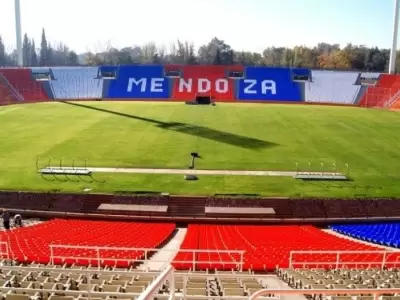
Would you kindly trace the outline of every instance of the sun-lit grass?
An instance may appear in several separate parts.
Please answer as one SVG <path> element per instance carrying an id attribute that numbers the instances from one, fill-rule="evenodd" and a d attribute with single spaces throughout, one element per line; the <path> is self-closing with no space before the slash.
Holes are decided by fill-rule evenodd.
<path id="1" fill-rule="evenodd" d="M 0 107 L 0 189 L 11 190 L 38 190 L 81 191 L 85 188 L 91 188 L 93 192 L 142 191 L 160 191 L 178 194 L 255 193 L 271 196 L 352 196 L 356 195 L 379 196 L 398 196 L 400 192 L 398 181 L 400 177 L 400 114 L 395 112 L 354 108 L 289 105 L 221 104 L 214 107 L 187 106 L 180 103 L 94 102 L 56 103 L 47 103 Z M 76 158 L 76 165 L 82 166 L 86 157 L 90 167 L 150 167 L 187 168 L 192 151 L 197 151 L 203 157 L 197 161 L 197 169 L 284 170 L 296 170 L 296 161 L 301 169 L 307 170 L 310 161 L 314 170 L 320 170 L 322 161 L 327 171 L 333 170 L 334 161 L 342 172 L 346 171 L 345 162 L 350 165 L 351 182 L 302 182 L 291 178 L 202 176 L 195 182 L 186 182 L 181 175 L 94 174 L 95 182 L 54 180 L 51 176 L 46 180 L 36 173 L 36 158 L 41 157 L 41 166 L 45 166 L 51 156 L 55 165 L 62 158 L 65 165 L 71 165 Z"/>

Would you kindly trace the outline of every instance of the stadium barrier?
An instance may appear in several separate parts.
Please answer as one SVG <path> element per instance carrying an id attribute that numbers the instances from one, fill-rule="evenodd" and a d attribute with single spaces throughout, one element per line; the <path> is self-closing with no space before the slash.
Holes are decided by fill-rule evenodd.
<path id="1" fill-rule="evenodd" d="M 0 198 L 1 208 L 6 209 L 13 213 L 19 213 L 26 217 L 50 217 L 99 219 L 168 221 L 187 222 L 235 222 L 288 223 L 293 222 L 304 223 L 311 222 L 315 224 L 341 222 L 365 222 L 397 220 L 400 215 L 400 203 L 399 199 L 371 198 L 366 198 L 364 194 L 354 198 L 344 199 L 328 199 L 276 198 L 266 198 L 237 196 L 211 197 L 199 197 L 168 195 L 135 195 L 117 194 L 113 195 L 101 194 L 75 194 L 53 193 L 0 191 Z M 128 214 L 120 211 L 114 212 L 105 212 L 97 210 L 101 204 L 120 203 L 129 204 L 154 203 L 160 205 L 166 205 L 170 208 L 165 215 L 139 215 L 134 212 Z M 215 218 L 205 215 L 205 206 L 222 206 L 240 207 L 268 207 L 274 209 L 275 214 L 267 216 L 251 215 L 238 216 L 228 215 Z M 179 208 L 179 213 L 172 212 L 174 208 Z"/>
<path id="2" fill-rule="evenodd" d="M 199 249 L 170 249 L 130 247 L 113 247 L 93 246 L 71 245 L 61 245 L 50 244 L 50 260 L 52 264 L 69 263 L 89 262 L 90 264 L 100 266 L 106 264 L 117 264 L 121 262 L 126 263 L 130 265 L 134 263 L 162 263 L 167 264 L 171 261 L 169 259 L 163 260 L 157 260 L 151 259 L 151 255 L 156 252 L 185 253 L 191 254 L 191 261 L 185 260 L 174 260 L 173 263 L 192 263 L 192 270 L 196 271 L 196 265 L 200 263 L 212 263 L 225 265 L 236 265 L 236 269 L 242 271 L 244 263 L 244 250 L 221 250 Z M 225 260 L 214 261 L 206 260 L 198 260 L 196 257 L 200 254 L 206 254 L 218 253 L 216 254 L 223 253 L 230 254 L 231 258 L 237 257 L 239 261 Z"/>
<path id="3" fill-rule="evenodd" d="M 400 266 L 400 251 L 373 251 L 369 250 L 363 251 L 303 251 L 294 250 L 296 251 L 290 251 L 289 260 L 289 268 L 295 268 L 300 266 L 304 268 L 309 267 L 323 267 L 321 268 L 332 267 L 338 269 L 345 266 L 366 267 L 378 267 L 383 268 L 389 266 Z M 303 256 L 303 260 L 296 261 L 295 256 Z M 322 260 L 317 260 L 319 255 Z M 363 260 L 360 256 L 365 258 Z"/>
<path id="4" fill-rule="evenodd" d="M 335 216 L 338 214 L 338 210 L 336 212 L 332 211 L 332 215 L 329 218 L 329 210 L 327 213 L 328 217 L 320 216 L 314 216 L 308 213 L 301 217 L 290 216 L 282 217 L 278 216 L 274 217 L 239 217 L 235 216 L 213 217 L 209 217 L 177 216 L 173 215 L 169 216 L 143 215 L 124 214 L 118 213 L 91 212 L 67 211 L 72 209 L 66 206 L 64 211 L 51 211 L 38 208 L 25 209 L 11 208 L 4 203 L 0 208 L 6 209 L 11 213 L 17 213 L 21 214 L 25 217 L 62 218 L 72 219 L 77 218 L 105 220 L 126 220 L 137 221 L 166 222 L 170 221 L 177 222 L 200 223 L 229 223 L 233 222 L 238 223 L 257 224 L 261 223 L 266 224 L 274 224 L 278 223 L 285 224 L 293 224 L 293 222 L 300 224 L 331 224 L 337 222 L 345 223 L 374 222 L 398 221 L 400 214 L 393 214 L 389 216 L 382 215 L 378 216 L 361 216 L 363 210 L 357 215 L 352 217 L 344 215 L 340 216 Z M 300 209 L 299 213 L 305 212 L 310 208 L 316 207 L 315 203 L 319 203 L 319 200 L 310 201 L 297 199 L 290 199 L 289 202 L 299 202 L 300 207 L 296 205 L 296 209 Z M 353 199 L 349 201 L 369 201 L 367 200 Z M 335 207 L 339 210 L 342 205 L 337 205 Z M 354 206 L 349 209 L 355 209 L 358 208 Z M 58 194 L 52 194 L 56 198 Z M 397 200 L 387 200 L 395 202 Z M 378 200 L 369 200 L 372 201 L 380 201 Z"/>

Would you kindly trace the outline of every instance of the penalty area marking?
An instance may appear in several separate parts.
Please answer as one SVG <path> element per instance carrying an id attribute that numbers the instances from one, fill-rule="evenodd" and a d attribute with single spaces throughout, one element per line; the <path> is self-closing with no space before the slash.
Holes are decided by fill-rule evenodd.
<path id="1" fill-rule="evenodd" d="M 290 177 L 295 177 L 301 174 L 308 176 L 317 176 L 321 175 L 321 172 L 306 172 L 302 173 L 294 171 L 272 171 L 262 170 L 258 171 L 244 170 L 206 170 L 190 169 L 192 170 L 184 169 L 162 169 L 140 168 L 113 168 L 93 167 L 83 168 L 77 167 L 73 168 L 69 167 L 48 167 L 44 169 L 38 171 L 40 172 L 47 171 L 47 169 L 52 171 L 52 173 L 68 173 L 75 170 L 84 169 L 90 172 L 97 173 L 119 173 L 142 174 L 171 174 L 184 175 L 189 173 L 193 175 L 222 175 L 245 176 L 267 176 Z M 324 172 L 323 175 L 328 176 L 339 176 L 343 174 L 332 172 Z"/>

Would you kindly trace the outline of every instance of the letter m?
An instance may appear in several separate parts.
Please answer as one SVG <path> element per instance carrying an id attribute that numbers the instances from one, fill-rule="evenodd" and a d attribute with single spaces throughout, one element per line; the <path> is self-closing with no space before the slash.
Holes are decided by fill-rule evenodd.
<path id="1" fill-rule="evenodd" d="M 140 90 L 141 92 L 145 92 L 146 90 L 146 86 L 147 82 L 146 78 L 142 78 L 138 80 L 135 78 L 129 78 L 127 90 L 127 92 L 132 92 L 133 89 L 133 85 L 137 86 L 140 85 Z"/>

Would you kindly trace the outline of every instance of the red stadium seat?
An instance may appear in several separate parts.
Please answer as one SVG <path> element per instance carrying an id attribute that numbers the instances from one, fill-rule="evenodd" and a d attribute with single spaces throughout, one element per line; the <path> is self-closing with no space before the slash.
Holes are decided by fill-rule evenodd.
<path id="1" fill-rule="evenodd" d="M 386 74 L 382 74 L 379 78 L 378 83 L 374 86 L 368 87 L 366 91 L 359 104 L 359 106 L 364 107 L 385 107 L 385 106 L 394 94 L 400 90 L 400 76 L 396 75 Z"/>
<path id="2" fill-rule="evenodd" d="M 272 226 L 220 225 L 190 225 L 181 249 L 240 250 L 245 250 L 243 270 L 251 269 L 259 271 L 275 269 L 276 266 L 289 267 L 290 251 L 302 251 L 360 251 L 360 253 L 342 255 L 340 262 L 366 262 L 365 266 L 374 261 L 378 266 L 382 259 L 382 255 L 361 252 L 380 249 L 327 233 L 312 226 Z M 202 252 L 197 255 L 196 269 L 213 269 L 228 270 L 233 268 L 240 259 L 239 254 L 212 253 Z M 329 262 L 325 265 L 317 265 L 321 267 L 327 267 L 336 263 L 336 254 L 297 254 L 295 260 L 297 262 Z M 193 257 L 181 252 L 176 255 L 174 265 L 177 269 L 193 268 Z M 398 258 L 398 254 L 393 256 L 393 261 Z M 178 262 L 182 260 L 188 263 Z"/>
<path id="3" fill-rule="evenodd" d="M 4 105 L 13 103 L 17 103 L 17 101 L 7 86 L 5 86 L 0 80 L 0 105 Z"/>
<path id="4" fill-rule="evenodd" d="M 37 101 L 48 100 L 49 98 L 44 90 L 41 82 L 35 81 L 32 77 L 31 70 L 23 68 L 24 69 L 0 69 L 0 72 L 8 81 L 23 97 L 25 101 Z"/>
<path id="5" fill-rule="evenodd" d="M 205 65 L 189 66 L 191 65 L 182 66 L 166 65 L 165 70 L 178 69 L 181 71 L 181 78 L 174 79 L 172 94 L 172 98 L 181 101 L 194 100 L 198 96 L 210 96 L 212 100 L 216 100 L 224 102 L 232 102 L 235 98 L 234 92 L 235 80 L 228 78 L 229 70 L 243 71 L 243 66 L 209 66 Z"/>
<path id="6" fill-rule="evenodd" d="M 144 251 L 134 250 L 130 248 L 156 248 L 169 237 L 175 228 L 175 224 L 161 223 L 154 224 L 150 223 L 116 222 L 108 221 L 97 221 L 67 220 L 57 219 L 40 224 L 35 226 L 17 229 L 10 232 L 0 232 L 0 241 L 7 241 L 9 247 L 11 257 L 18 259 L 19 261 L 48 263 L 51 259 L 50 244 L 74 245 L 70 248 L 53 248 L 53 255 L 59 258 L 54 258 L 54 262 L 59 264 L 67 262 L 86 266 L 90 264 L 96 267 L 99 263 L 99 255 L 101 265 L 107 265 L 123 267 L 127 267 L 132 261 L 144 257 Z M 110 247 L 110 249 L 101 249 L 98 251 L 93 247 Z M 3 258 L 5 255 L 5 250 L 1 250 Z M 73 246 L 85 246 L 78 248 L 73 248 Z M 125 249 L 111 249 L 116 247 Z"/>

